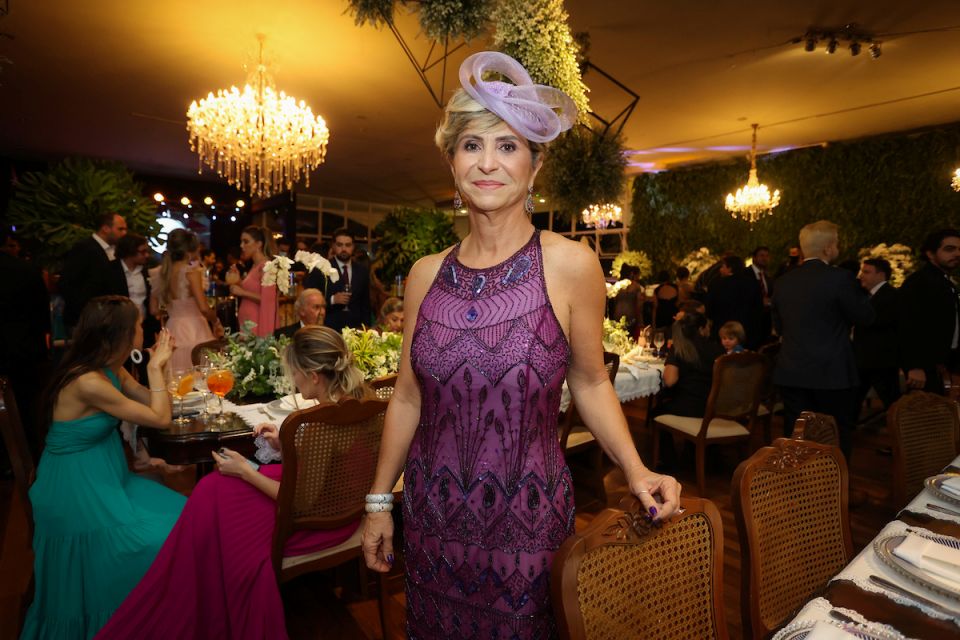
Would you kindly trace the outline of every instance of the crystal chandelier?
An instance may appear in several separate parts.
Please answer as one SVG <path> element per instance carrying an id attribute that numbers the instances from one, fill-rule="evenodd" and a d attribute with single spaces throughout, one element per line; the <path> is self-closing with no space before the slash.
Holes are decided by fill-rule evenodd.
<path id="1" fill-rule="evenodd" d="M 951 185 L 954 190 L 960 192 L 960 168 L 957 168 L 952 178 Z"/>
<path id="2" fill-rule="evenodd" d="M 187 112 L 187 129 L 190 135 L 190 149 L 199 154 L 199 159 L 231 184 L 255 197 L 266 198 L 285 189 L 290 190 L 303 175 L 309 187 L 309 172 L 324 162 L 329 135 L 327 127 L 322 117 L 315 116 L 305 103 L 276 90 L 263 61 L 263 36 L 259 35 L 259 61 L 242 92 L 235 87 L 208 94 L 207 98 L 192 102 Z"/>
<path id="3" fill-rule="evenodd" d="M 736 194 L 728 194 L 725 203 L 725 208 L 731 212 L 732 217 L 748 221 L 751 225 L 765 215 L 772 215 L 772 209 L 780 203 L 780 191 L 776 190 L 771 194 L 766 185 L 759 183 L 756 166 L 756 142 L 758 125 L 753 123 L 753 134 L 750 158 L 751 166 L 747 184 L 737 190 Z"/>
<path id="4" fill-rule="evenodd" d="M 582 221 L 585 226 L 600 229 L 604 229 L 614 223 L 620 222 L 622 218 L 622 210 L 619 205 L 609 204 L 595 204 L 591 205 L 582 211 Z"/>

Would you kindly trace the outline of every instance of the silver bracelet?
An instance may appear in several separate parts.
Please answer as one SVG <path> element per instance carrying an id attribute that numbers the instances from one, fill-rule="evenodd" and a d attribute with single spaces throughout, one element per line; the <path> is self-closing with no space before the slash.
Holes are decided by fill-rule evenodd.
<path id="1" fill-rule="evenodd" d="M 151 388 L 149 389 L 151 393 L 167 393 L 167 390 L 165 389 L 153 389 Z"/>
<path id="2" fill-rule="evenodd" d="M 365 509 L 366 513 L 390 512 L 393 508 L 393 503 L 365 503 Z"/>
<path id="3" fill-rule="evenodd" d="M 383 493 L 381 494 L 367 494 L 365 498 L 365 502 L 369 504 L 381 504 L 385 503 L 388 504 L 394 502 L 394 495 L 391 493 Z"/>

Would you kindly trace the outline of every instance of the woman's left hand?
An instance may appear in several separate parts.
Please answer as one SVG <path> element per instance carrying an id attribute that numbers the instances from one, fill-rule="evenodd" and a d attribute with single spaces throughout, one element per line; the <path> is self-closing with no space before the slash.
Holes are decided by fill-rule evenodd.
<path id="1" fill-rule="evenodd" d="M 220 473 L 224 475 L 242 478 L 253 470 L 246 458 L 236 451 L 224 448 L 221 453 L 216 451 L 212 452 L 213 458 Z"/>
<path id="2" fill-rule="evenodd" d="M 237 297 L 242 297 L 243 292 L 244 290 L 242 286 L 238 284 L 231 284 L 229 290 L 231 294 Z"/>
<path id="3" fill-rule="evenodd" d="M 681 490 L 681 485 L 675 478 L 646 470 L 630 482 L 631 493 L 639 499 L 644 506 L 648 514 L 655 520 L 666 519 L 678 509 Z"/>

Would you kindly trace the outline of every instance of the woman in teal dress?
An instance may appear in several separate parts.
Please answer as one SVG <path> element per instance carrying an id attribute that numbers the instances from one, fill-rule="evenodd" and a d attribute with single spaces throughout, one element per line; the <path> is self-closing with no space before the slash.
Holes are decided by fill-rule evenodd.
<path id="1" fill-rule="evenodd" d="M 154 482 L 129 473 L 117 426 L 120 419 L 143 425 L 164 426 L 171 421 L 171 408 L 164 382 L 164 368 L 175 346 L 165 329 L 159 335 L 147 367 L 149 388 L 139 385 L 121 366 L 142 344 L 143 335 L 138 310 L 128 297 L 106 296 L 92 299 L 83 310 L 70 347 L 44 396 L 50 427 L 30 495 L 34 515 L 35 594 L 20 638 L 92 638 L 146 572 L 181 512 L 186 498 Z"/>

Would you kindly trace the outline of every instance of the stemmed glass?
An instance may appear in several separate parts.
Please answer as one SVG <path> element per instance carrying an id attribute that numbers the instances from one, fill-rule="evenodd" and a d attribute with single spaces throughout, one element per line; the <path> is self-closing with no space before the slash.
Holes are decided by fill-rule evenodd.
<path id="1" fill-rule="evenodd" d="M 651 324 L 642 328 L 639 335 L 639 343 L 641 347 L 641 357 L 645 350 L 651 347 L 652 343 L 652 336 L 653 328 Z"/>
<path id="2" fill-rule="evenodd" d="M 194 383 L 194 378 L 192 369 L 174 370 L 168 383 L 168 390 L 171 395 L 179 400 L 179 414 L 172 422 L 180 427 L 191 422 L 184 414 L 183 407 L 183 398 L 193 389 Z"/>
<path id="3" fill-rule="evenodd" d="M 219 399 L 219 414 L 214 421 L 218 426 L 227 423 L 223 413 L 223 397 L 232 390 L 234 383 L 234 377 L 231 371 L 221 368 L 212 368 L 209 372 L 206 379 L 206 383 L 208 390 L 216 395 Z"/>
<path id="4" fill-rule="evenodd" d="M 663 331 L 658 331 L 654 333 L 653 343 L 657 350 L 657 357 L 661 357 L 662 351 L 665 344 L 665 335 Z"/>
<path id="5" fill-rule="evenodd" d="M 343 286 L 343 293 L 350 294 L 352 290 L 352 286 L 349 282 L 345 282 Z M 349 310 L 349 302 L 344 305 L 344 310 Z"/>
<path id="6" fill-rule="evenodd" d="M 202 401 L 201 419 L 205 421 L 208 416 L 207 406 L 209 390 L 207 387 L 206 380 L 210 370 L 209 365 L 202 363 L 193 367 L 194 388 L 201 393 Z"/>

